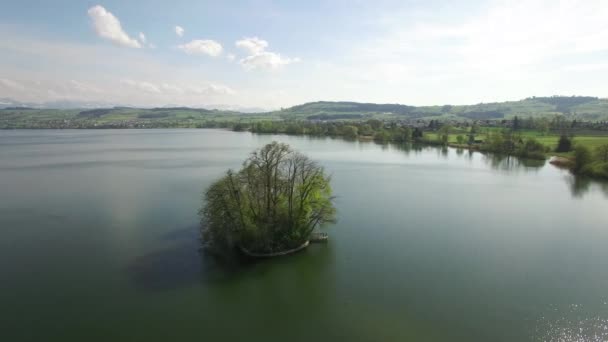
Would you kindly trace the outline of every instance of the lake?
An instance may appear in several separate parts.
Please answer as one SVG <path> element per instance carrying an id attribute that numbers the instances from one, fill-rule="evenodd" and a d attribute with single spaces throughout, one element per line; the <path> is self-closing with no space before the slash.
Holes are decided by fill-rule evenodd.
<path id="1" fill-rule="evenodd" d="M 608 333 L 608 185 L 575 178 L 550 164 L 430 147 L 413 147 L 278 135 L 257 135 L 219 130 L 159 130 L 46 130 L 0 131 L 0 340 L 5 341 L 544 341 L 607 341 Z M 315 245 L 296 255 L 264 261 L 221 264 L 199 252 L 198 215 L 202 191 L 229 168 L 238 168 L 251 151 L 275 140 L 287 143 L 321 163 L 331 175 L 339 221 L 328 228 L 329 243 Z"/>

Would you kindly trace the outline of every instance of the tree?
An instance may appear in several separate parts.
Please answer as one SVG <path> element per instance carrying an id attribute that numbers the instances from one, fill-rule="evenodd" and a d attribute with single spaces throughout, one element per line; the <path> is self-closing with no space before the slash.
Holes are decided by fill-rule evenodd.
<path id="1" fill-rule="evenodd" d="M 608 162 L 608 144 L 603 144 L 605 145 L 598 146 L 596 149 L 596 153 L 597 159 L 603 162 Z"/>
<path id="2" fill-rule="evenodd" d="M 455 138 L 457 139 L 457 143 L 460 145 L 462 145 L 464 141 L 464 137 L 461 135 L 459 135 Z"/>
<path id="3" fill-rule="evenodd" d="M 438 137 L 441 142 L 443 145 L 447 145 L 449 140 L 449 136 L 450 126 L 446 124 L 445 124 L 443 125 L 442 125 L 439 131 Z"/>
<path id="4" fill-rule="evenodd" d="M 384 130 L 380 130 L 374 134 L 374 139 L 376 142 L 385 143 L 386 143 L 391 140 L 391 136 L 388 132 Z"/>
<path id="5" fill-rule="evenodd" d="M 470 129 L 470 133 L 471 135 L 475 135 L 475 134 L 479 133 L 479 125 L 478 127 L 477 123 L 473 123 L 473 124 Z"/>
<path id="6" fill-rule="evenodd" d="M 558 144 L 556 148 L 556 152 L 568 152 L 572 150 L 572 142 L 570 138 L 566 135 L 562 134 L 559 139 Z"/>
<path id="7" fill-rule="evenodd" d="M 588 148 L 582 145 L 577 145 L 574 151 L 575 159 L 573 170 L 576 173 L 580 172 L 583 168 L 584 167 L 591 162 L 592 158 L 591 159 L 591 154 Z"/>
<path id="8" fill-rule="evenodd" d="M 269 253 L 291 249 L 299 246 L 309 239 L 310 235 L 315 228 L 334 221 L 335 211 L 329 177 L 324 172 L 323 168 L 306 156 L 291 149 L 288 145 L 274 142 L 256 151 L 244 162 L 241 170 L 237 172 L 229 170 L 226 175 L 211 185 L 205 193 L 203 207 L 199 212 L 201 219 L 201 233 L 205 245 L 217 251 L 225 251 L 237 246 L 252 252 Z"/>
<path id="9" fill-rule="evenodd" d="M 520 122 L 518 116 L 515 116 L 513 122 L 513 130 L 518 131 L 516 130 L 520 130 L 521 127 Z"/>
<path id="10" fill-rule="evenodd" d="M 544 118 L 538 119 L 536 123 L 538 127 L 537 128 L 541 131 L 542 135 L 547 135 L 549 131 L 550 127 L 550 123 L 547 118 L 543 117 Z"/>
<path id="11" fill-rule="evenodd" d="M 468 138 L 467 144 L 469 145 L 473 145 L 475 142 L 475 137 L 474 133 L 469 133 Z"/>
<path id="12" fill-rule="evenodd" d="M 373 130 L 377 130 L 381 128 L 383 125 L 381 121 L 376 119 L 371 119 L 367 121 L 367 124 L 370 125 Z"/>
<path id="13" fill-rule="evenodd" d="M 358 131 L 357 127 L 350 125 L 345 125 L 347 126 L 343 126 L 341 130 L 341 134 L 346 138 L 350 139 L 354 139 L 357 138 L 358 132 Z"/>
<path id="14" fill-rule="evenodd" d="M 413 133 L 412 131 L 412 136 L 413 140 L 417 142 L 423 139 L 423 134 L 422 130 L 421 130 L 417 127 L 415 127 Z"/>

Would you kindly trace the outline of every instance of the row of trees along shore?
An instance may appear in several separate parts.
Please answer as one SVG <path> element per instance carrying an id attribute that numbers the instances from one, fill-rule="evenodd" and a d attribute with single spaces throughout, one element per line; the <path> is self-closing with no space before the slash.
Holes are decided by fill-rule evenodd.
<path id="1" fill-rule="evenodd" d="M 456 142 L 450 142 L 450 134 L 455 131 L 452 126 L 445 124 L 441 125 L 433 121 L 426 127 L 411 127 L 394 122 L 386 124 L 378 120 L 370 120 L 363 122 L 318 122 L 296 121 L 267 121 L 248 124 L 238 123 L 232 127 L 237 131 L 249 130 L 254 133 L 280 133 L 296 135 L 329 136 L 335 136 L 350 139 L 364 138 L 382 143 L 392 142 L 401 143 L 419 143 L 436 145 L 453 146 L 463 148 L 471 148 L 489 152 L 500 153 L 529 158 L 540 159 L 545 159 L 545 153 L 550 151 L 541 143 L 532 137 L 524 137 L 515 130 L 511 129 L 504 129 L 496 131 L 488 131 L 484 133 L 485 139 L 481 140 L 476 138 L 481 134 L 481 127 L 472 124 L 465 132 L 461 129 L 457 130 Z M 558 151 L 566 152 L 570 151 L 570 147 Z M 564 134 L 563 139 L 569 141 L 569 137 Z"/>
<path id="2" fill-rule="evenodd" d="M 562 119 L 541 120 L 520 119 L 516 118 L 510 122 L 510 127 L 483 127 L 476 124 L 471 124 L 464 127 L 455 127 L 432 119 L 426 126 L 410 126 L 394 122 L 384 122 L 374 119 L 363 121 L 342 121 L 324 122 L 302 121 L 263 121 L 251 123 L 237 123 L 232 125 L 232 129 L 236 131 L 243 131 L 248 130 L 254 133 L 262 133 L 341 137 L 347 139 L 360 139 L 373 140 L 380 143 L 417 143 L 474 149 L 486 152 L 498 153 L 525 158 L 538 159 L 545 159 L 549 152 L 567 153 L 575 150 L 575 142 L 571 133 L 576 125 L 583 125 L 575 120 L 569 122 Z M 608 150 L 608 145 L 603 145 L 593 151 L 583 146 L 577 146 L 574 158 L 578 156 L 588 167 L 572 167 L 572 172 L 600 178 L 608 178 L 608 167 L 602 159 L 603 151 Z M 540 122 L 543 127 L 551 127 L 554 132 L 558 132 L 560 136 L 557 147 L 553 150 L 533 137 L 526 136 L 520 132 L 529 125 L 536 125 Z M 450 135 L 456 135 L 455 141 L 450 139 Z M 539 131 L 540 135 L 547 133 Z"/>
<path id="3" fill-rule="evenodd" d="M 598 146 L 594 151 L 585 146 L 581 145 L 577 145 L 574 150 L 574 160 L 571 168 L 574 173 L 595 178 L 600 178 L 608 180 L 608 145 L 604 145 Z"/>

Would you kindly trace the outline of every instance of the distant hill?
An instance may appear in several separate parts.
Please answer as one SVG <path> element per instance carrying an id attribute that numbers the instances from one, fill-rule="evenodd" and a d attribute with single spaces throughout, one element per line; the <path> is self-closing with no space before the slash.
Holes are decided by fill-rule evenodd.
<path id="1" fill-rule="evenodd" d="M 324 101 L 308 103 L 272 112 L 254 113 L 247 113 L 231 110 L 215 110 L 174 106 L 153 108 L 117 107 L 110 106 L 93 108 L 85 107 L 76 109 L 48 108 L 36 108 L 20 103 L 2 101 L 4 108 L 0 108 L 0 128 L 126 128 L 181 127 L 212 127 L 223 122 L 266 120 L 366 120 L 372 118 L 387 120 L 410 120 L 414 119 L 435 120 L 497 120 L 508 119 L 518 116 L 522 118 L 562 115 L 571 120 L 576 119 L 582 121 L 608 121 L 608 99 L 580 96 L 554 96 L 550 97 L 533 97 L 522 100 L 496 103 L 483 103 L 471 105 L 413 106 L 398 104 L 383 104 L 348 102 L 332 102 Z"/>
<path id="2" fill-rule="evenodd" d="M 348 102 L 332 102 L 324 101 L 308 103 L 273 112 L 281 117 L 286 118 L 317 120 L 338 120 L 374 118 L 397 119 L 414 119 L 418 118 L 441 119 L 470 119 L 474 120 L 493 119 L 507 119 L 515 116 L 526 117 L 538 117 L 559 114 L 582 120 L 608 120 L 608 99 L 601 99 L 596 97 L 576 96 L 554 96 L 550 97 L 533 97 L 518 101 L 514 101 L 494 103 L 483 103 L 472 105 L 412 106 L 397 104 L 383 104 Z"/>

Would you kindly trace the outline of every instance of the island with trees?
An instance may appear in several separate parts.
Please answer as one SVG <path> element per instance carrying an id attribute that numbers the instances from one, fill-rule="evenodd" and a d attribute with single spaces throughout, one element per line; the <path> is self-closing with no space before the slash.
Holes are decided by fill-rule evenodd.
<path id="1" fill-rule="evenodd" d="M 294 150 L 284 143 L 272 142 L 251 154 L 239 171 L 228 170 L 225 175 L 210 186 L 204 194 L 204 204 L 200 211 L 202 239 L 207 250 L 218 253 L 224 253 L 239 250 L 250 256 L 277 256 L 300 250 L 307 246 L 312 234 L 317 228 L 335 221 L 335 210 L 329 176 L 325 172 L 323 168 L 305 155 Z"/>

